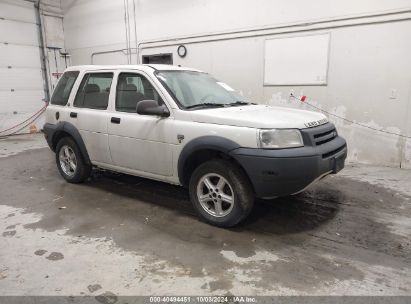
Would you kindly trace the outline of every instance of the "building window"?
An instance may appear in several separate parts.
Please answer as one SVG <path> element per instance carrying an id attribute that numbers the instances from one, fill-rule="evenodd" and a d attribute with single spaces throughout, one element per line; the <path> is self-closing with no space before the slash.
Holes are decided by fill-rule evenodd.
<path id="1" fill-rule="evenodd" d="M 168 54 L 160 54 L 148 55 L 144 55 L 142 56 L 142 60 L 143 64 L 167 64 L 172 65 L 173 63 L 173 58 L 171 53 L 166 53 Z"/>

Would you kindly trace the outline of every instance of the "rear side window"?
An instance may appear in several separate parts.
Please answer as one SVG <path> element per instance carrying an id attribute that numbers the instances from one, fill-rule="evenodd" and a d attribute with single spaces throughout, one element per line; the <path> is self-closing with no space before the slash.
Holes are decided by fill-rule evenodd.
<path id="1" fill-rule="evenodd" d="M 63 106 L 67 104 L 71 90 L 80 72 L 76 71 L 69 71 L 64 73 L 62 77 L 60 79 L 53 93 L 51 100 L 51 104 L 56 105 L 61 105 Z"/>
<path id="2" fill-rule="evenodd" d="M 113 73 L 90 73 L 85 75 L 81 83 L 74 102 L 74 107 L 82 107 L 94 109 L 107 109 L 111 85 L 113 77 Z"/>
<path id="3" fill-rule="evenodd" d="M 156 90 L 151 84 L 146 77 L 139 74 L 131 73 L 120 73 L 118 80 L 116 98 L 116 111 L 135 113 L 138 102 L 145 100 L 153 100 L 157 101 L 159 105 L 165 104 L 162 99 Z"/>

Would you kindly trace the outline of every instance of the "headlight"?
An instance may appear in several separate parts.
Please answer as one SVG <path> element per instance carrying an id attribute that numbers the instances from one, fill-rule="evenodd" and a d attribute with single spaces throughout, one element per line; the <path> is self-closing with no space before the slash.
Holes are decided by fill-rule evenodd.
<path id="1" fill-rule="evenodd" d="M 296 129 L 261 129 L 258 134 L 259 146 L 261 148 L 272 149 L 291 148 L 304 146 L 302 137 L 300 131 Z"/>

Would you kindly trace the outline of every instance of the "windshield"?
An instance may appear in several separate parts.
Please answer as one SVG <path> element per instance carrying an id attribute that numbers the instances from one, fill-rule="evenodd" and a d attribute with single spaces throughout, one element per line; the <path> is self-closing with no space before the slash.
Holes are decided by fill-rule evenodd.
<path id="1" fill-rule="evenodd" d="M 228 106 L 248 104 L 242 96 L 229 86 L 227 84 L 218 81 L 206 73 L 191 71 L 161 71 L 156 74 L 158 78 L 169 91 L 180 105 L 185 108 Z"/>

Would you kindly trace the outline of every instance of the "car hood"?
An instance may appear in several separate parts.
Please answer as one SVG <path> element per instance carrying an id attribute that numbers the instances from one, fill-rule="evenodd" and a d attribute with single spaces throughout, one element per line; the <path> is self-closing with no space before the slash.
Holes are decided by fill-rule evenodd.
<path id="1" fill-rule="evenodd" d="M 325 123 L 328 121 L 324 115 L 320 113 L 309 111 L 283 107 L 277 107 L 262 105 L 250 105 L 246 106 L 242 106 L 222 108 L 201 109 L 190 112 L 192 121 L 203 123 L 209 123 L 242 127 L 263 128 L 296 128 L 300 129 L 304 128 L 317 126 Z"/>

